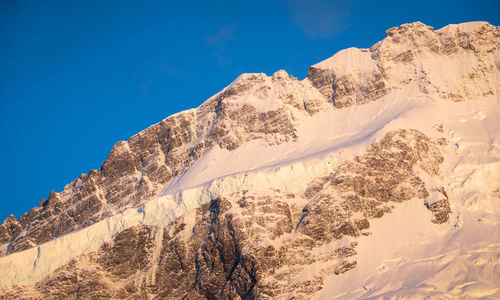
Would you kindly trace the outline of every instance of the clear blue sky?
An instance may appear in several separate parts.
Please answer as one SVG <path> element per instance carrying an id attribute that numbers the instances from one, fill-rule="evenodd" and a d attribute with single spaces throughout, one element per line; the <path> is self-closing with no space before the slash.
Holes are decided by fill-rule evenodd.
<path id="1" fill-rule="evenodd" d="M 262 72 L 270 74 L 282 68 L 300 79 L 306 77 L 308 66 L 329 57 L 339 50 L 352 46 L 367 47 L 384 38 L 386 29 L 408 22 L 421 21 L 436 28 L 452 23 L 481 20 L 500 26 L 499 1 L 280 1 L 232 1 L 212 3 L 208 1 L 0 1 L 0 156 L 2 164 L 0 176 L 0 222 L 11 213 L 18 217 L 34 206 L 52 190 L 61 191 L 65 185 L 81 174 L 99 168 L 114 144 L 123 140 L 176 112 L 197 106 L 224 87 L 243 72 Z"/>

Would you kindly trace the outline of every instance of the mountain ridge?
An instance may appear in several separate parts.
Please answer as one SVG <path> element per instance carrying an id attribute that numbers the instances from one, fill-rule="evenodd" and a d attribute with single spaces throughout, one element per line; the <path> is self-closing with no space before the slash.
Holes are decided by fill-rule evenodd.
<path id="1" fill-rule="evenodd" d="M 75 250 L 68 260 L 92 252 L 94 264 L 109 265 L 106 252 L 113 253 L 113 244 L 123 231 L 138 239 L 143 233 L 148 237 L 141 251 L 160 251 L 153 243 L 171 243 L 161 240 L 159 226 L 170 232 L 166 224 L 180 222 L 179 228 L 170 233 L 176 239 L 175 231 L 184 232 L 181 224 L 236 239 L 232 222 L 239 223 L 238 246 L 229 256 L 245 276 L 236 278 L 221 296 L 255 297 L 255 289 L 270 297 L 270 288 L 256 279 L 253 269 L 259 252 L 253 256 L 244 256 L 239 249 L 253 238 L 252 230 L 260 230 L 239 217 L 241 212 L 235 205 L 259 218 L 259 208 L 266 215 L 266 204 L 273 213 L 258 224 L 271 231 L 269 241 L 277 251 L 275 239 L 295 232 L 315 250 L 350 236 L 354 239 L 332 255 L 338 259 L 329 261 L 325 270 L 314 275 L 321 279 L 329 272 L 340 275 L 356 267 L 356 239 L 369 228 L 371 221 L 391 212 L 395 205 L 417 197 L 434 217 L 432 223 L 443 224 L 449 222 L 453 210 L 442 179 L 436 179 L 440 165 L 453 149 L 454 132 L 444 132 L 442 124 L 418 124 L 418 131 L 401 123 L 413 114 L 421 115 L 431 107 L 464 113 L 464 107 L 454 103 L 472 99 L 482 99 L 486 112 L 498 97 L 500 77 L 500 28 L 483 22 L 449 25 L 437 31 L 417 21 L 387 30 L 385 39 L 368 49 L 348 48 L 311 67 L 307 76 L 302 82 L 281 70 L 270 76 L 260 73 L 245 73 L 197 108 L 177 113 L 122 142 L 117 143 L 99 170 L 92 170 L 67 185 L 61 193 L 51 192 L 49 198 L 17 220 L 10 217 L 0 227 L 1 249 L 6 256 L 0 262 L 16 264 L 11 255 L 16 253 L 25 258 L 38 251 L 33 267 L 40 270 L 35 281 L 56 272 L 55 267 L 39 268 L 41 245 L 81 230 L 87 232 L 95 225 L 104 228 L 102 241 L 83 251 Z M 304 167 L 307 172 L 292 173 L 305 178 L 294 190 L 280 174 L 273 184 L 272 169 L 299 168 L 307 155 L 320 160 L 319 167 Z M 190 274 L 185 267 L 178 271 L 193 280 L 220 286 L 219 277 L 206 277 Z M 308 292 L 307 284 L 297 282 L 297 290 L 303 295 L 319 292 L 323 286 L 314 284 Z M 205 244 L 196 237 L 182 233 L 193 240 L 193 250 Z M 194 212 L 199 222 L 177 221 Z M 190 261 L 206 252 L 184 251 Z M 388 184 L 384 176 L 403 179 L 391 183 L 380 192 L 379 188 Z M 471 118 L 478 122 L 488 118 L 480 111 Z M 198 296 L 212 291 L 195 284 Z M 295 240 L 291 238 L 283 247 L 293 252 Z M 300 270 L 283 273 L 284 279 L 299 275 Z M 188 287 L 181 287 L 169 291 L 180 296 Z M 389 176 L 385 164 L 401 174 Z M 314 265 L 319 259 L 311 251 L 310 260 Z M 247 207 L 244 200 L 248 191 L 252 197 Z M 155 209 L 169 216 L 161 217 L 150 211 Z M 204 223 L 207 219 L 217 223 L 217 228 Z M 332 126 L 330 131 L 318 132 L 325 125 Z M 325 155 L 335 155 L 335 160 L 324 160 Z M 411 157 L 401 156 L 395 149 L 405 152 Z M 253 169 L 255 175 L 245 183 Z M 261 187 L 268 195 L 258 194 Z M 267 228 L 275 222 L 283 225 Z M 219 247 L 228 247 L 225 239 Z M 48 290 L 46 280 L 41 291 Z M 334 164 L 338 170 L 329 174 Z M 333 232 L 324 236 L 318 231 Z M 176 242 L 170 245 L 175 248 L 181 245 Z M 221 267 L 226 272 L 227 267 L 223 261 Z M 280 200 L 266 199 L 271 195 Z M 214 255 L 212 263 L 219 263 Z M 278 289 L 284 296 L 286 289 Z M 228 167 L 223 161 L 232 161 Z M 14 283 L 8 280 L 2 286 Z M 371 180 L 379 183 L 373 187 Z"/>

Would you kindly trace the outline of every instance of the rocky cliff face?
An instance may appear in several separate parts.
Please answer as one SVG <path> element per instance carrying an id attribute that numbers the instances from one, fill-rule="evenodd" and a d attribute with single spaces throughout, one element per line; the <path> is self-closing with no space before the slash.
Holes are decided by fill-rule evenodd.
<path id="1" fill-rule="evenodd" d="M 224 149 L 233 150 L 246 141 L 263 138 L 270 144 L 277 144 L 296 139 L 295 110 L 305 111 L 309 116 L 328 108 L 330 102 L 338 108 L 369 102 L 413 82 L 423 93 L 436 93 L 440 97 L 457 101 L 498 94 L 500 75 L 500 29 L 485 22 L 450 25 L 436 31 L 431 27 L 418 22 L 390 29 L 386 33 L 387 37 L 369 49 L 349 48 L 310 68 L 307 80 L 299 81 L 283 71 L 276 72 L 271 78 L 261 74 L 243 74 L 229 86 L 196 109 L 174 115 L 134 136 L 130 140 L 117 143 L 100 169 L 82 175 L 71 183 L 60 193 L 51 192 L 49 197 L 17 220 L 9 217 L 0 228 L 0 241 L 4 254 L 12 253 L 26 249 L 94 223 L 131 206 L 137 206 L 155 195 L 174 178 L 180 175 L 208 150 L 216 145 Z M 457 61 L 467 61 L 466 67 L 457 68 Z"/>
<path id="2" fill-rule="evenodd" d="M 39 207 L 35 207 L 17 220 L 11 215 L 0 227 L 0 241 L 4 254 L 14 253 L 40 244 L 62 235 L 90 225 L 130 207 L 138 207 L 146 200 L 154 196 L 174 178 L 179 176 L 207 151 L 215 146 L 232 151 L 248 140 L 262 139 L 271 145 L 296 139 L 294 116 L 288 107 L 293 107 L 312 115 L 321 109 L 324 99 L 321 94 L 310 91 L 308 84 L 289 76 L 285 71 L 279 71 L 271 77 L 261 74 L 243 74 L 231 85 L 196 109 L 182 112 L 148 128 L 128 140 L 117 143 L 100 169 L 84 174 L 69 184 L 59 193 L 51 192 L 47 200 L 42 200 Z"/>
<path id="3" fill-rule="evenodd" d="M 488 95 L 493 95 L 499 92 L 498 80 L 500 75 L 499 43 L 500 29 L 486 22 L 478 22 L 447 26 L 435 31 L 432 27 L 417 22 L 400 26 L 386 30 L 386 38 L 367 49 L 350 48 L 339 52 L 332 57 L 311 67 L 307 78 L 338 108 L 346 107 L 358 103 L 367 103 L 382 96 L 395 89 L 399 89 L 408 84 L 415 83 L 422 92 L 436 94 L 441 98 L 456 101 L 464 101 L 468 99 L 475 99 Z M 457 61 L 468 61 L 466 66 L 458 67 Z"/>
<path id="4" fill-rule="evenodd" d="M 422 209 L 415 212 L 414 226 L 431 229 L 444 235 L 461 226 L 462 203 L 473 203 L 468 197 L 500 176 L 499 129 L 495 122 L 478 123 L 475 134 L 484 133 L 484 140 L 467 143 L 467 134 L 475 130 L 460 127 L 497 116 L 500 87 L 500 28 L 484 22 L 450 25 L 438 30 L 418 22 L 387 30 L 385 39 L 368 49 L 346 49 L 311 67 L 307 78 L 300 81 L 281 70 L 270 76 L 263 74 L 243 74 L 230 85 L 197 108 L 176 114 L 124 141 L 117 143 L 100 169 L 84 174 L 19 218 L 8 217 L 0 227 L 0 268 L 4 269 L 0 297 L 7 299 L 258 299 L 307 299 L 327 292 L 332 277 L 340 278 L 365 265 L 366 243 L 380 232 L 381 222 L 399 208 L 414 202 Z M 249 158 L 256 141 L 270 153 L 259 166 L 211 177 L 209 182 L 200 181 L 195 189 L 182 194 L 184 175 L 192 179 L 196 170 L 219 169 Z M 73 254 L 57 245 L 58 237 L 69 238 L 78 230 L 86 228 L 87 239 L 97 247 Z M 59 262 L 52 261 L 41 254 L 45 242 L 55 245 L 53 251 L 63 253 Z M 147 221 L 146 205 L 153 201 L 165 218 Z M 34 272 L 19 271 L 16 261 L 27 260 Z M 484 199 L 498 199 L 497 183 L 494 189 L 484 191 Z M 109 239 L 92 231 L 98 225 L 113 233 Z M 486 159 L 466 160 L 475 151 L 484 151 Z M 464 147 L 485 143 L 484 149 L 461 152 Z M 466 104 L 475 100 L 482 104 L 483 110 L 472 110 Z M 286 176 L 270 171 L 284 166 L 290 169 Z M 116 226 L 109 218 L 120 214 L 125 215 Z M 489 164 L 485 172 L 476 172 L 478 164 Z M 370 288 L 363 286 L 362 295 L 370 295 Z M 357 104 L 365 104 L 365 109 L 357 109 Z M 447 290 L 439 285 L 434 291 Z"/>
<path id="5" fill-rule="evenodd" d="M 439 149 L 447 143 L 443 140 L 432 140 L 416 130 L 401 130 L 389 133 L 366 152 L 351 161 L 347 161 L 326 176 L 314 179 L 302 193 L 293 194 L 276 189 L 264 192 L 243 190 L 225 197 L 218 197 L 186 215 L 175 220 L 172 225 L 162 231 L 152 226 L 141 225 L 127 229 L 116 235 L 112 241 L 101 246 L 99 250 L 74 259 L 31 288 L 14 290 L 10 296 L 58 299 L 98 298 L 117 299 L 203 299 L 273 299 L 290 297 L 292 289 L 295 299 L 307 298 L 322 288 L 324 277 L 329 274 L 341 274 L 356 267 L 356 237 L 370 234 L 370 221 L 391 212 L 393 205 L 417 197 L 423 204 L 429 200 L 429 187 L 418 175 L 417 168 L 427 175 L 435 175 L 444 159 Z M 288 284 L 303 272 L 303 265 L 317 265 L 313 278 Z M 436 222 L 441 223 L 448 221 L 449 209 L 429 208 L 436 217 Z"/>

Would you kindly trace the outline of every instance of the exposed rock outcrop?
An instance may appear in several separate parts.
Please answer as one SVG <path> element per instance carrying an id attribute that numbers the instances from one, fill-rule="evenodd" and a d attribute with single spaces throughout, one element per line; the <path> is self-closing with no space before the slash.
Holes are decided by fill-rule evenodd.
<path id="1" fill-rule="evenodd" d="M 196 160 L 213 147 L 234 150 L 247 140 L 262 139 L 271 144 L 277 144 L 296 139 L 296 129 L 293 112 L 290 108 L 312 114 L 321 109 L 321 103 L 325 102 L 322 96 L 306 83 L 300 82 L 282 70 L 271 77 L 261 74 L 244 74 L 228 87 L 196 109 L 185 111 L 167 118 L 132 137 L 127 141 L 118 142 L 111 151 L 108 157 L 99 170 L 92 170 L 87 174 L 83 174 L 65 187 L 61 193 L 51 192 L 47 200 L 42 200 L 39 207 L 34 208 L 20 217 L 21 231 L 16 224 L 16 230 L 11 228 L 16 221 L 10 218 L 0 230 L 1 254 L 17 252 L 37 245 L 72 231 L 88 226 L 128 207 L 135 207 L 154 196 L 168 183 L 174 178 L 184 173 Z"/>
<path id="2" fill-rule="evenodd" d="M 144 299 L 273 299 L 285 297 L 296 299 L 307 298 L 322 288 L 324 278 L 330 274 L 340 275 L 356 267 L 356 237 L 362 234 L 369 234 L 370 220 L 391 212 L 393 205 L 415 197 L 428 198 L 424 182 L 417 174 L 416 167 L 429 175 L 436 175 L 443 160 L 438 142 L 415 130 L 400 130 L 389 133 L 365 153 L 333 170 L 329 176 L 317 178 L 310 183 L 305 191 L 297 194 L 285 193 L 279 190 L 259 191 L 242 190 L 227 197 L 220 197 L 177 219 L 163 230 L 153 226 L 140 225 L 125 230 L 115 236 L 112 242 L 106 243 L 97 251 L 79 257 L 54 272 L 31 288 L 14 288 L 0 295 L 8 299 L 14 296 L 59 299 L 97 298 L 120 299 L 127 298 Z M 435 210 L 431 204 L 430 208 L 439 222 L 448 217 L 449 211 Z M 440 187 L 440 193 L 447 193 Z"/>
<path id="3" fill-rule="evenodd" d="M 48 199 L 19 218 L 22 230 L 9 229 L 7 225 L 0 229 L 1 244 L 0 254 L 13 253 L 42 243 L 67 233 L 90 225 L 128 207 L 136 206 L 156 195 L 164 186 L 183 173 L 199 158 L 214 146 L 232 151 L 248 140 L 262 139 L 271 145 L 296 140 L 296 112 L 300 111 L 312 115 L 333 105 L 338 108 L 369 102 L 408 84 L 416 84 L 423 93 L 434 93 L 443 98 L 460 101 L 498 93 L 500 77 L 500 29 L 485 22 L 478 22 L 450 25 L 436 31 L 432 27 L 416 22 L 387 30 L 385 39 L 369 49 L 350 48 L 339 52 L 332 57 L 311 67 L 307 79 L 300 81 L 280 70 L 270 77 L 263 74 L 244 74 L 222 91 L 208 100 L 198 108 L 176 114 L 124 141 L 117 143 L 99 170 L 92 170 L 87 174 L 83 174 L 58 193 L 52 192 Z M 457 69 L 460 60 L 468 62 Z"/>
<path id="4" fill-rule="evenodd" d="M 500 78 L 500 28 L 485 22 L 474 22 L 448 26 L 436 31 L 431 27 L 419 22 L 415 22 L 386 30 L 386 38 L 367 49 L 350 48 L 339 52 L 332 57 L 311 67 L 308 74 L 308 80 L 339 108 L 372 101 L 395 89 L 399 89 L 408 84 L 416 84 L 423 93 L 437 93 L 441 98 L 456 101 L 462 101 L 500 93 L 500 89 L 497 83 Z M 462 68 L 457 68 L 457 60 L 467 61 Z"/>

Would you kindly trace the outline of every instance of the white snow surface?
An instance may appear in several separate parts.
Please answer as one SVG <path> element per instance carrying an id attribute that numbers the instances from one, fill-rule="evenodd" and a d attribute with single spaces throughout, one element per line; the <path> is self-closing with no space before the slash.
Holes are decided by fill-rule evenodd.
<path id="1" fill-rule="evenodd" d="M 463 32 L 467 33 L 474 32 L 478 30 L 484 26 L 489 24 L 488 22 L 482 21 L 472 21 L 474 22 L 469 22 L 457 24 L 450 24 L 438 30 L 436 30 L 436 32 L 441 33 L 452 31 L 456 32 L 457 30 Z"/>
<path id="2" fill-rule="evenodd" d="M 313 66 L 313 67 L 321 69 L 330 69 L 334 70 L 336 75 L 340 77 L 344 75 L 348 72 L 370 73 L 375 71 L 377 68 L 375 62 L 371 57 L 371 52 L 367 49 L 362 49 L 351 47 L 338 52 L 333 56 Z"/>
<path id="3" fill-rule="evenodd" d="M 351 157 L 365 150 L 378 138 L 383 136 L 388 131 L 406 127 L 414 128 L 404 121 L 417 111 L 428 110 L 435 101 L 425 95 L 419 94 L 417 88 L 413 84 L 393 92 L 373 102 L 359 106 L 353 106 L 340 110 L 334 109 L 322 111 L 311 117 L 297 113 L 299 126 L 297 134 L 299 139 L 295 142 L 290 142 L 272 146 L 268 146 L 262 140 L 252 140 L 231 151 L 215 147 L 202 157 L 181 177 L 175 182 L 164 190 L 161 194 L 168 194 L 203 184 L 215 178 L 219 178 L 251 170 L 256 171 L 286 165 L 298 161 L 306 161 L 310 158 L 323 156 L 334 153 L 337 158 L 342 159 Z M 433 124 L 424 123 L 420 125 L 430 130 Z"/>
<path id="4" fill-rule="evenodd" d="M 357 268 L 338 276 L 332 276 L 325 283 L 325 288 L 316 295 L 315 299 L 421 299 L 434 296 L 439 299 L 476 298 L 497 300 L 500 296 L 500 199 L 492 196 L 491 192 L 500 185 L 500 109 L 498 96 L 490 99 L 449 105 L 441 102 L 431 106 L 426 117 L 420 116 L 420 122 L 443 123 L 447 137 L 451 142 L 438 178 L 447 191 L 450 200 L 452 215 L 448 223 L 437 225 L 430 222 L 431 217 L 425 207 L 416 199 L 400 205 L 388 216 L 372 221 L 370 230 L 373 234 L 359 239 Z M 420 124 L 413 125 L 420 129 Z"/>

